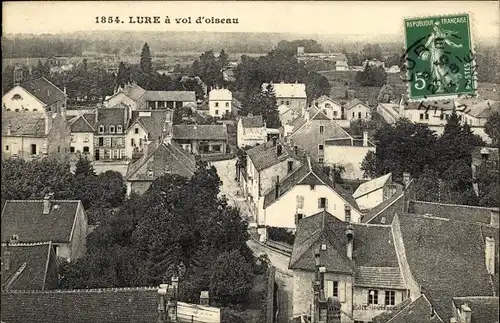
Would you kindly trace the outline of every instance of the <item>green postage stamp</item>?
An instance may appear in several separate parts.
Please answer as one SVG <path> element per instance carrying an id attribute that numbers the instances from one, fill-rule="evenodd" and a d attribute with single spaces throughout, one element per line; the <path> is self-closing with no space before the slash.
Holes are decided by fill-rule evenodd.
<path id="1" fill-rule="evenodd" d="M 461 95 L 474 95 L 476 90 L 476 70 L 470 28 L 470 18 L 468 14 L 459 14 L 442 16 L 405 19 L 405 53 L 402 58 L 405 62 L 407 73 L 408 95 L 410 100 L 451 98 Z"/>

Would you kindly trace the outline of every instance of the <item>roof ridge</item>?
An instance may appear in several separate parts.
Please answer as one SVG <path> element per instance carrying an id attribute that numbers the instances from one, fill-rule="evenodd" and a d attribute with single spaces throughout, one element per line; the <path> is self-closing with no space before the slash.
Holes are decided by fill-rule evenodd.
<path id="1" fill-rule="evenodd" d="M 51 293 L 57 294 L 72 293 L 89 293 L 112 292 L 116 292 L 139 291 L 149 291 L 158 290 L 158 287 L 148 286 L 150 287 L 116 287 L 104 288 L 82 289 L 58 290 L 14 290 L 2 291 L 2 293 L 15 293 L 19 294 L 23 293 L 28 294 L 39 294 L 46 293 L 44 294 Z"/>
<path id="2" fill-rule="evenodd" d="M 42 202 L 45 200 L 41 199 L 22 199 L 24 200 L 18 199 L 12 199 L 10 200 L 6 200 L 6 202 L 14 202 L 18 203 L 23 202 Z M 81 201 L 82 200 L 56 200 L 52 199 L 49 201 L 54 202 L 77 202 L 77 203 Z"/>
<path id="3" fill-rule="evenodd" d="M 497 299 L 500 297 L 498 296 L 459 296 L 457 297 L 453 297 L 453 299 Z"/>
<path id="4" fill-rule="evenodd" d="M 8 243 L 4 243 L 6 242 L 1 243 L 1 246 L 4 247 L 19 247 L 32 246 L 51 245 L 52 243 L 52 241 L 46 241 L 44 242 L 26 242 Z"/>
<path id="5" fill-rule="evenodd" d="M 398 271 L 400 270 L 399 266 L 397 267 L 392 267 L 382 266 L 378 267 L 370 266 L 358 266 L 358 265 L 355 267 L 360 268 L 375 268 L 379 269 L 377 268 L 394 269 L 398 269 Z"/>
<path id="6" fill-rule="evenodd" d="M 443 203 L 438 202 L 434 202 L 418 200 L 413 200 L 409 202 L 412 203 L 421 203 L 437 205 L 448 206 L 457 206 L 461 207 L 478 209 L 493 210 L 497 210 L 500 208 L 498 207 L 492 207 L 476 206 L 459 204 Z"/>

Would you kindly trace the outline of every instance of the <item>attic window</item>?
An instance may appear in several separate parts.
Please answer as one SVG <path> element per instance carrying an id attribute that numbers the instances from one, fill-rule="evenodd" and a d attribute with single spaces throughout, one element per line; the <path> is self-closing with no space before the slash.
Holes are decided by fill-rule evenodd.
<path id="1" fill-rule="evenodd" d="M 324 132 L 324 126 L 319 126 L 319 130 L 320 134 L 323 134 Z"/>
<path id="2" fill-rule="evenodd" d="M 150 170 L 147 171 L 147 176 L 149 177 L 153 177 L 154 175 L 154 171 Z"/>
<path id="3" fill-rule="evenodd" d="M 114 125 L 110 125 L 109 128 L 109 132 L 111 133 L 115 133 L 115 126 Z"/>
<path id="4" fill-rule="evenodd" d="M 123 129 L 121 125 L 118 125 L 116 131 L 118 133 L 122 133 Z"/>
<path id="5" fill-rule="evenodd" d="M 321 246 L 321 250 L 324 251 L 328 250 L 327 249 L 327 245 L 326 244 L 322 244 Z"/>
<path id="6" fill-rule="evenodd" d="M 136 135 L 137 134 L 139 133 L 139 129 L 137 128 L 136 127 L 134 131 Z"/>
<path id="7" fill-rule="evenodd" d="M 22 96 L 19 94 L 15 94 L 14 96 L 13 94 L 12 100 L 22 100 Z"/>
<path id="8" fill-rule="evenodd" d="M 101 125 L 99 127 L 99 133 L 103 133 L 104 131 L 104 127 L 105 126 Z"/>

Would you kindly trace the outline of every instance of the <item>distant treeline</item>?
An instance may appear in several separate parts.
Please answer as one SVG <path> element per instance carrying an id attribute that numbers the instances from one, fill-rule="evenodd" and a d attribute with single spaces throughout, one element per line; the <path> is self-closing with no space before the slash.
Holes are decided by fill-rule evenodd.
<path id="1" fill-rule="evenodd" d="M 44 36 L 20 37 L 10 38 L 4 37 L 2 40 L 2 48 L 3 58 L 15 58 L 38 57 L 63 56 L 82 56 L 83 49 L 86 44 L 85 41 L 74 39 L 62 39 L 59 37 L 48 35 L 42 35 Z"/>

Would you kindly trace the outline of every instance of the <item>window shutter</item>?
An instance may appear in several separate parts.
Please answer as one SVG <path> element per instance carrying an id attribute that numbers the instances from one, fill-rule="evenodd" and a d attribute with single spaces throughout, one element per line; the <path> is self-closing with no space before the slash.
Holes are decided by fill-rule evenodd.
<path id="1" fill-rule="evenodd" d="M 400 299 L 399 301 L 400 303 L 404 301 L 405 296 L 405 292 L 395 292 L 398 293 L 400 295 Z"/>
<path id="2" fill-rule="evenodd" d="M 363 305 L 368 305 L 368 299 L 369 291 L 367 289 L 363 289 L 362 292 L 363 296 L 362 297 L 363 301 Z"/>
<path id="3" fill-rule="evenodd" d="M 341 302 L 345 302 L 346 300 L 346 285 L 345 281 L 339 281 L 338 285 L 339 287 L 339 298 Z"/>
<path id="4" fill-rule="evenodd" d="M 325 198 L 325 209 L 328 210 L 328 200 L 329 199 Z"/>
<path id="5" fill-rule="evenodd" d="M 334 282 L 331 280 L 327 280 L 325 286 L 325 295 L 327 299 L 333 297 L 333 286 Z"/>
<path id="6" fill-rule="evenodd" d="M 318 198 L 318 208 L 321 208 L 321 198 Z"/>

